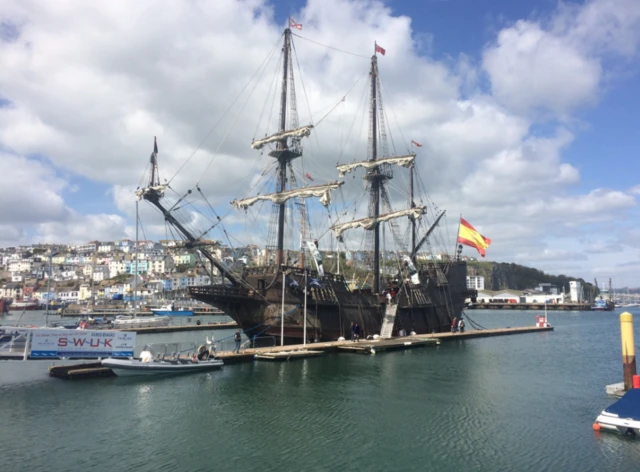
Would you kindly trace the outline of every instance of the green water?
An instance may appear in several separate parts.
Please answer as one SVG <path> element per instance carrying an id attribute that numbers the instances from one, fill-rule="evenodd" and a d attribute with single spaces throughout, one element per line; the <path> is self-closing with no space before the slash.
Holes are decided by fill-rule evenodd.
<path id="1" fill-rule="evenodd" d="M 600 411 L 614 401 L 604 394 L 605 384 L 621 381 L 618 313 L 549 313 L 549 320 L 557 329 L 553 332 L 449 342 L 437 347 L 372 355 L 342 354 L 284 363 L 253 363 L 225 366 L 222 371 L 179 377 L 154 379 L 116 378 L 72 382 L 50 379 L 0 389 L 3 419 L 0 431 L 1 471 L 54 471 L 116 470 L 121 471 L 303 470 L 430 471 L 586 471 L 640 470 L 640 441 L 592 431 L 591 425 Z M 486 327 L 533 325 L 534 314 L 524 312 L 470 311 L 472 318 Z M 636 336 L 640 336 L 640 312 L 636 313 Z"/>

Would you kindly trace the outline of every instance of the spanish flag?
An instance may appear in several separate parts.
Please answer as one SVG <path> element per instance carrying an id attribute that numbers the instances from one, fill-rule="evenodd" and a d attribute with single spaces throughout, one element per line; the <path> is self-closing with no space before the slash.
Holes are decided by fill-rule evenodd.
<path id="1" fill-rule="evenodd" d="M 462 218 L 460 218 L 459 231 L 457 241 L 461 244 L 476 248 L 482 257 L 485 257 L 486 249 L 491 243 L 490 239 L 483 236 L 470 224 Z"/>

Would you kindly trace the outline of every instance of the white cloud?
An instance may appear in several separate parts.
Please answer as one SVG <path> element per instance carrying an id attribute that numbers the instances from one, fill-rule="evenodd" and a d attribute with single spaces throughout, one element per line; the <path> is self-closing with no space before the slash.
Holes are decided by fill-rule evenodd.
<path id="1" fill-rule="evenodd" d="M 587 0 L 584 5 L 573 3 L 561 4 L 549 21 L 518 20 L 511 27 L 501 30 L 495 42 L 484 49 L 483 66 L 490 78 L 493 92 L 497 99 L 511 109 L 521 112 L 536 110 L 549 111 L 562 118 L 566 118 L 576 108 L 597 102 L 604 75 L 603 64 L 608 58 L 607 54 L 614 54 L 630 59 L 636 54 L 640 36 L 640 3 L 635 0 Z"/>
<path id="2" fill-rule="evenodd" d="M 58 2 L 9 2 L 0 14 L 0 22 L 15 25 L 19 36 L 0 42 L 0 79 L 3 95 L 13 105 L 0 108 L 0 147 L 11 152 L 0 156 L 0 171 L 11 176 L 0 197 L 15 204 L 0 207 L 1 222 L 22 225 L 10 238 L 32 237 L 59 241 L 132 237 L 135 230 L 133 190 L 139 185 L 152 148 L 152 136 L 159 136 L 161 179 L 170 179 L 197 147 L 192 159 L 171 183 L 168 193 L 174 200 L 199 186 L 207 199 L 239 237 L 264 243 L 266 229 L 258 230 L 256 222 L 269 218 L 270 207 L 257 207 L 246 215 L 229 208 L 229 201 L 251 192 L 267 192 L 258 177 L 274 160 L 249 148 L 251 140 L 275 129 L 274 87 L 279 81 L 278 62 L 282 25 L 276 24 L 270 4 L 262 1 L 170 2 L 157 9 L 154 1 Z M 353 89 L 305 142 L 305 159 L 294 162 L 299 177 L 309 172 L 317 183 L 335 179 L 334 163 L 366 158 L 366 123 L 353 118 L 368 107 L 366 81 L 373 40 L 387 49 L 387 55 L 379 57 L 390 136 L 401 153 L 411 139 L 424 143 L 418 157 L 423 182 L 435 201 L 452 215 L 462 213 L 494 240 L 488 255 L 510 260 L 542 254 L 541 264 L 562 260 L 576 262 L 576 248 L 558 247 L 567 232 L 614 221 L 636 206 L 637 190 L 595 189 L 580 191 L 580 166 L 567 163 L 562 154 L 581 134 L 571 126 L 575 109 L 596 103 L 602 92 L 604 66 L 611 57 L 633 58 L 638 46 L 638 2 L 593 0 L 581 5 L 561 5 L 547 20 L 523 19 L 501 30 L 478 59 L 462 55 L 455 61 L 438 62 L 423 54 L 425 36 L 408 17 L 394 15 L 390 8 L 377 1 L 313 0 L 293 16 L 305 26 L 300 35 L 365 57 L 349 55 L 294 37 L 296 49 L 295 75 L 300 123 L 319 119 Z M 110 185 L 116 214 L 82 215 L 73 209 L 75 176 Z M 139 206 L 146 237 L 171 237 L 161 216 L 144 202 Z M 186 207 L 185 223 L 203 230 L 213 224 L 195 210 L 206 212 L 208 205 L 201 198 L 195 207 Z M 251 82 L 235 104 L 234 100 L 273 47 L 274 53 L 257 82 Z M 393 182 L 397 203 L 406 196 L 406 182 L 398 171 Z M 340 192 L 348 199 L 361 197 L 359 177 Z M 563 120 L 549 133 L 534 132 L 539 124 L 547 125 L 550 118 Z M 491 90 L 483 90 L 483 72 L 489 75 Z M 50 164 L 26 156 L 45 155 Z M 328 225 L 325 212 L 318 223 Z M 453 234 L 456 218 L 450 217 Z"/>
<path id="3" fill-rule="evenodd" d="M 505 105 L 517 111 L 525 112 L 531 109 L 541 108 L 548 109 L 559 115 L 564 115 L 576 107 L 595 100 L 602 71 L 599 62 L 584 56 L 574 47 L 566 41 L 542 29 L 539 24 L 526 21 L 518 21 L 514 26 L 500 32 L 496 44 L 486 50 L 484 54 L 483 65 L 489 75 L 494 95 Z"/>
<path id="4" fill-rule="evenodd" d="M 68 244 L 76 244 L 86 242 L 89 240 L 102 240 L 106 241 L 122 239 L 126 237 L 125 226 L 125 221 L 120 215 L 106 214 L 83 215 L 72 212 L 64 222 L 52 222 L 42 223 L 37 226 L 37 233 L 33 238 L 34 242 Z"/>
<path id="5" fill-rule="evenodd" d="M 66 186 L 66 182 L 58 177 L 52 167 L 40 161 L 10 154 L 0 152 L 0 176 L 4 176 L 0 185 L 0 222 L 18 224 L 33 223 L 45 220 L 61 220 L 67 217 L 67 211 L 60 193 Z"/>

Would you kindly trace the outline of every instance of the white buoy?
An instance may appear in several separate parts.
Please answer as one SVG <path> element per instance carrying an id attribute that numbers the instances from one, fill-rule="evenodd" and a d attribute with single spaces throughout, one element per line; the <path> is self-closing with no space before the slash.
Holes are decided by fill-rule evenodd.
<path id="1" fill-rule="evenodd" d="M 376 353 L 375 349 L 373 348 L 371 348 L 370 353 L 371 355 L 372 353 L 372 355 Z"/>
<path id="2" fill-rule="evenodd" d="M 338 341 L 345 341 L 345 338 L 341 336 L 341 337 L 338 338 Z"/>

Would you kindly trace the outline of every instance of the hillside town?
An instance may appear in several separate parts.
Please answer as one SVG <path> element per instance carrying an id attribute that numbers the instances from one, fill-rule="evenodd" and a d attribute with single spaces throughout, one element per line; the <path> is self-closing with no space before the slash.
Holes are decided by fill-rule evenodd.
<path id="1" fill-rule="evenodd" d="M 158 242 L 150 241 L 140 241 L 136 251 L 136 242 L 128 240 L 109 242 L 94 241 L 79 245 L 38 245 L 14 247 L 0 249 L 0 297 L 16 302 L 26 302 L 41 305 L 55 302 L 65 304 L 104 300 L 132 300 L 134 287 L 138 298 L 162 298 L 166 293 L 173 294 L 192 286 L 210 284 L 217 271 L 201 261 L 196 251 L 185 248 L 182 241 L 164 240 Z M 228 264 L 249 262 L 246 256 L 234 261 L 230 251 L 219 247 L 215 241 L 206 241 L 209 250 Z"/>

